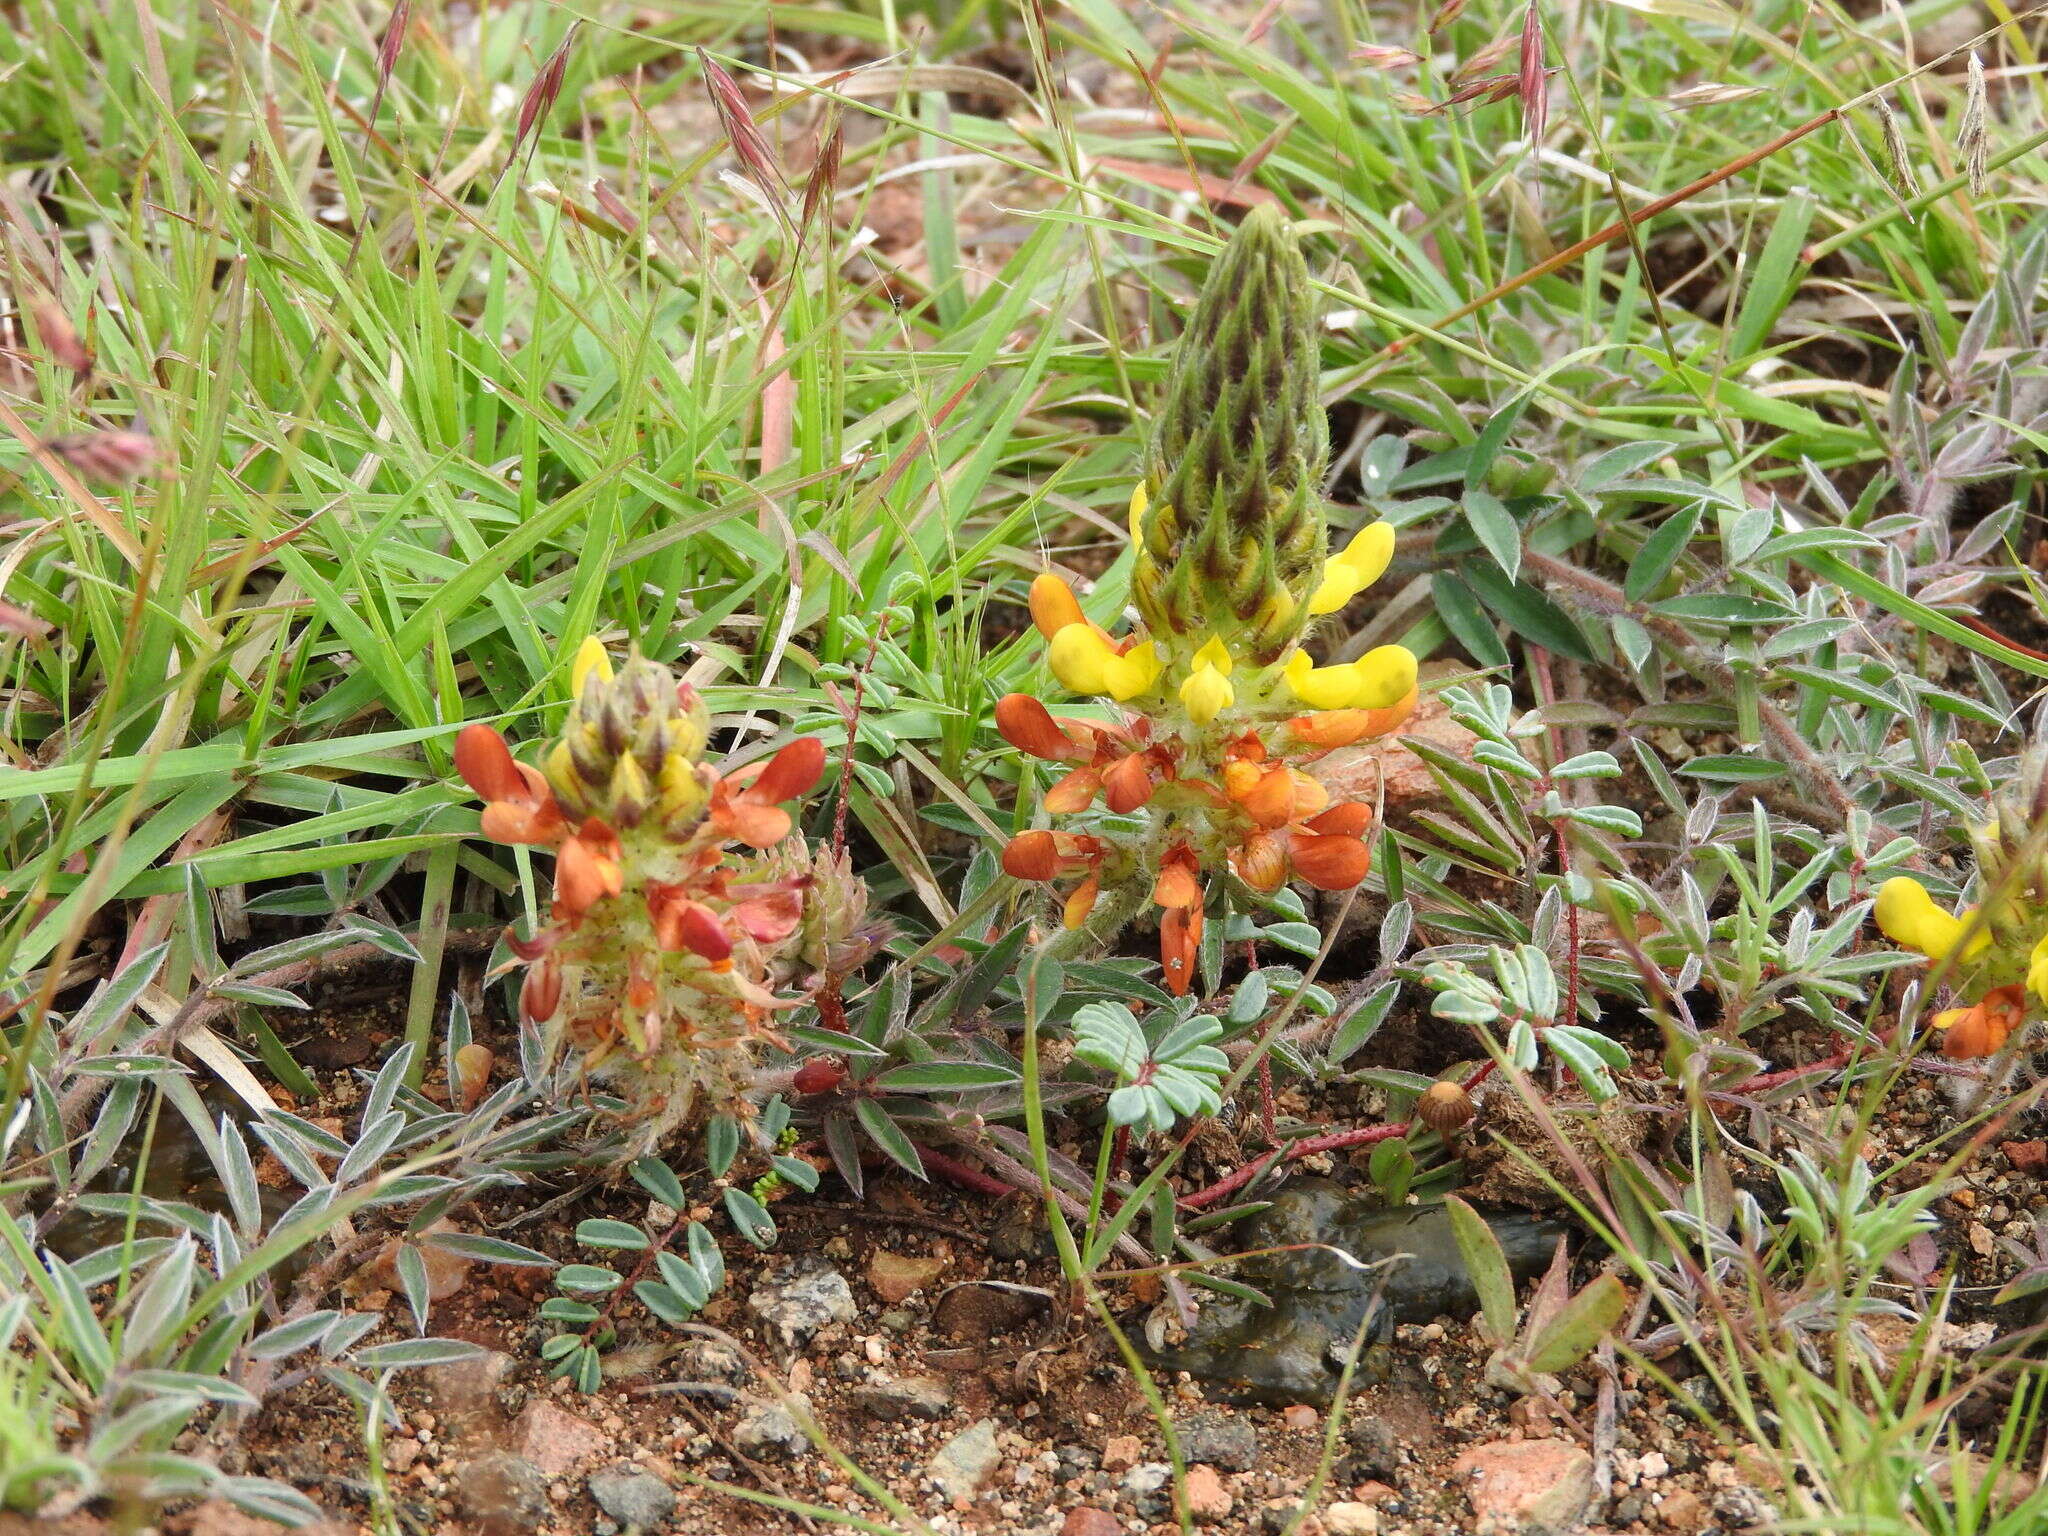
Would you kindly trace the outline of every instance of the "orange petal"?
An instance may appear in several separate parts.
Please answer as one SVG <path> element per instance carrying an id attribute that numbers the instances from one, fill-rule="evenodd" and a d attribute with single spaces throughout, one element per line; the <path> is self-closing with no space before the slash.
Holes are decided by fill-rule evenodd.
<path id="1" fill-rule="evenodd" d="M 1291 772 L 1283 766 L 1275 765 L 1265 771 L 1249 792 L 1240 799 L 1245 811 L 1262 827 L 1277 828 L 1295 819 L 1296 789 Z"/>
<path id="2" fill-rule="evenodd" d="M 506 801 L 496 801 L 485 806 L 480 817 L 480 828 L 484 836 L 494 841 L 509 844 L 550 844 L 558 838 L 562 824 L 559 815 L 552 815 L 552 804 L 538 811 L 528 805 Z"/>
<path id="3" fill-rule="evenodd" d="M 1069 929 L 1079 929 L 1091 913 L 1099 895 L 1100 881 L 1098 876 L 1091 873 L 1075 889 L 1064 902 L 1062 916 L 1063 926 Z"/>
<path id="4" fill-rule="evenodd" d="M 1353 888 L 1366 878 L 1370 868 L 1370 849 L 1360 838 L 1341 835 L 1295 834 L 1291 840 L 1290 860 L 1296 873 L 1310 884 L 1326 891 L 1341 891 Z"/>
<path id="5" fill-rule="evenodd" d="M 1101 789 L 1103 782 L 1102 775 L 1092 768 L 1084 767 L 1071 770 L 1052 785 L 1042 796 L 1042 804 L 1047 812 L 1054 815 L 1070 814 L 1087 808 Z"/>
<path id="6" fill-rule="evenodd" d="M 1136 810 L 1151 798 L 1155 785 L 1143 754 L 1133 753 L 1127 755 L 1109 769 L 1103 777 L 1106 803 L 1111 811 L 1121 814 Z"/>
<path id="7" fill-rule="evenodd" d="M 1244 760 L 1233 760 L 1225 763 L 1219 776 L 1224 793 L 1233 801 L 1241 804 L 1256 791 L 1265 776 L 1265 771 L 1256 763 Z"/>
<path id="8" fill-rule="evenodd" d="M 1204 918 L 1201 906 L 1169 909 L 1161 921 L 1161 955 L 1165 981 L 1170 992 L 1177 996 L 1185 995 L 1191 986 L 1203 930 Z"/>
<path id="9" fill-rule="evenodd" d="M 1350 745 L 1373 734 L 1372 725 L 1373 715 L 1384 712 L 1355 709 L 1337 709 L 1296 717 L 1289 722 L 1289 729 L 1296 738 L 1305 744 L 1316 748 L 1329 749 Z"/>
<path id="10" fill-rule="evenodd" d="M 727 804 L 716 816 L 720 830 L 729 837 L 757 849 L 769 847 L 780 841 L 790 833 L 793 824 L 788 814 L 776 805 L 736 800 Z"/>
<path id="11" fill-rule="evenodd" d="M 1053 832 L 1039 828 L 1019 834 L 1006 845 L 1001 860 L 1004 871 L 1016 878 L 1031 881 L 1045 881 L 1053 878 L 1059 867 L 1059 855 Z"/>
<path id="12" fill-rule="evenodd" d="M 765 804 L 778 805 L 806 794 L 815 786 L 825 767 L 826 753 L 822 739 L 813 736 L 797 738 L 778 751 L 744 793 L 748 799 Z"/>
<path id="13" fill-rule="evenodd" d="M 1292 820 L 1303 821 L 1318 815 L 1330 805 L 1329 792 L 1319 781 L 1308 775 L 1290 770 L 1290 785 L 1292 793 Z"/>
<path id="14" fill-rule="evenodd" d="M 1086 622 L 1078 601 L 1067 582 L 1051 572 L 1044 572 L 1034 578 L 1029 591 L 1029 607 L 1035 625 L 1043 637 L 1049 640 L 1068 625 Z"/>
<path id="15" fill-rule="evenodd" d="M 1196 868 L 1191 859 L 1169 858 L 1162 868 L 1155 883 L 1153 899 L 1158 906 L 1170 909 L 1182 909 L 1200 904 L 1202 892 Z"/>
<path id="16" fill-rule="evenodd" d="M 1388 707 L 1366 711 L 1368 717 L 1364 737 L 1375 737 L 1387 735 L 1396 730 L 1408 720 L 1418 706 L 1419 690 L 1411 687 L 1407 695 L 1397 703 Z"/>
<path id="17" fill-rule="evenodd" d="M 1241 879 L 1255 890 L 1266 893 L 1277 890 L 1285 881 L 1287 870 L 1285 854 L 1277 840 L 1263 832 L 1254 832 L 1232 856 L 1233 866 Z"/>
<path id="18" fill-rule="evenodd" d="M 1084 750 L 1060 725 L 1039 699 L 1023 693 L 1012 693 L 999 700 L 995 708 L 995 721 L 1004 739 L 1019 750 L 1047 761 L 1071 761 Z"/>
<path id="19" fill-rule="evenodd" d="M 1305 822 L 1309 829 L 1317 833 L 1362 837 L 1372 824 L 1373 812 L 1370 806 L 1360 802 L 1339 802 Z"/>
<path id="20" fill-rule="evenodd" d="M 601 856 L 580 835 L 564 841 L 559 852 L 556 873 L 556 901 L 568 913 L 579 916 L 608 895 L 616 895 L 621 888 L 621 872 L 616 861 Z"/>
<path id="21" fill-rule="evenodd" d="M 1951 1059 L 1974 1059 L 1993 1055 L 2002 1049 L 2024 1017 L 2024 991 L 2015 985 L 1991 990 L 1976 1006 L 1947 1012 L 1942 1017 L 1950 1020 L 1943 1034 L 1942 1054 Z"/>
<path id="22" fill-rule="evenodd" d="M 480 723 L 473 723 L 464 727 L 458 735 L 454 750 L 454 762 L 458 772 L 474 791 L 485 801 L 517 801 L 525 798 L 528 787 L 503 738 L 493 727 Z"/>

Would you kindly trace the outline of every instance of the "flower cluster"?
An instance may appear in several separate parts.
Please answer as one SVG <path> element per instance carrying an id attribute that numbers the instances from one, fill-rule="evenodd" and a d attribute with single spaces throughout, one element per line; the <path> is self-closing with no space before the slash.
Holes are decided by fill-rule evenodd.
<path id="1" fill-rule="evenodd" d="M 1110 700 L 1106 720 L 1056 718 L 1041 700 L 1019 692 L 998 702 L 996 724 L 1011 746 L 1066 770 L 1042 797 L 1044 810 L 1075 825 L 1022 832 L 1005 848 L 1004 869 L 1023 880 L 1072 882 L 1062 903 L 1064 926 L 1107 935 L 1149 902 L 1159 909 L 1164 977 L 1177 994 L 1190 987 L 1214 877 L 1266 895 L 1293 878 L 1325 890 L 1350 890 L 1367 876 L 1372 807 L 1333 799 L 1309 768 L 1324 752 L 1396 730 L 1416 706 L 1416 659 L 1401 646 L 1383 646 L 1354 661 L 1319 665 L 1302 644 L 1312 619 L 1338 611 L 1386 571 L 1395 540 L 1388 524 L 1370 524 L 1334 556 L 1327 552 L 1320 485 L 1327 458 L 1326 424 L 1318 393 L 1317 340 L 1306 265 L 1283 218 L 1265 208 L 1248 217 L 1212 269 L 1171 371 L 1165 401 L 1130 510 L 1136 623 L 1120 637 L 1089 621 L 1069 585 L 1049 572 L 1033 581 L 1029 607 L 1055 677 L 1072 692 Z"/>
<path id="2" fill-rule="evenodd" d="M 2038 1011 L 2048 1011 L 2048 831 L 2040 791 L 2019 799 L 2002 800 L 1990 820 L 1969 830 L 1978 865 L 1979 903 L 1951 912 L 1938 905 L 1921 882 L 1905 875 L 1887 879 L 1877 894 L 1873 912 L 1880 930 L 1897 944 L 1923 954 L 1939 968 L 1946 984 L 1969 1003 L 1935 1013 L 1931 1024 L 1942 1033 L 1942 1054 L 1958 1060 L 1993 1055 Z M 2024 776 L 2048 792 L 2048 781 L 2036 768 Z"/>
<path id="3" fill-rule="evenodd" d="M 515 761 L 500 733 L 482 723 L 466 726 L 457 739 L 455 766 L 485 803 L 480 827 L 494 841 L 550 847 L 557 857 L 550 924 L 530 938 L 507 940 L 526 967 L 519 1001 L 522 1017 L 544 1030 L 552 1050 L 568 1045 L 584 1070 L 620 1088 L 643 1148 L 659 1141 L 700 1109 L 744 1111 L 756 1044 L 777 1041 L 770 1022 L 824 979 L 856 963 L 867 894 L 842 857 L 792 844 L 788 802 L 811 792 L 826 765 L 823 745 L 814 736 L 791 741 L 750 776 L 721 774 L 702 762 L 709 721 L 702 699 L 660 665 L 635 655 L 615 673 L 598 642 L 586 639 L 573 666 L 571 711 L 539 768 Z"/>

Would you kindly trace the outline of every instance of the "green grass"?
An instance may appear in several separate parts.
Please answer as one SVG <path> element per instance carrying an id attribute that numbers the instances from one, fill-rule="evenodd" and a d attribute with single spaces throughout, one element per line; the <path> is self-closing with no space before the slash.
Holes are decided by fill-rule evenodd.
<path id="1" fill-rule="evenodd" d="M 1443 101 L 1455 65 L 1522 27 L 1521 7 L 1478 0 L 1435 36 L 1351 0 L 1271 9 L 1076 0 L 1054 12 L 989 3 L 774 6 L 776 53 L 754 4 L 519 0 L 469 20 L 420 0 L 380 82 L 381 3 L 25 0 L 0 38 L 0 242 L 23 366 L 0 400 L 0 594 L 23 618 L 0 633 L 0 961 L 12 1092 L 62 1080 L 81 987 L 162 942 L 151 980 L 171 1006 L 217 983 L 249 937 L 374 924 L 435 957 L 451 923 L 517 907 L 524 871 L 474 842 L 475 809 L 450 771 L 453 731 L 482 718 L 525 740 L 560 718 L 570 656 L 589 633 L 676 664 L 704 688 L 742 761 L 807 730 L 842 748 L 856 680 L 865 688 L 853 813 L 881 896 L 921 941 L 960 920 L 969 854 L 934 823 L 988 845 L 1030 815 L 987 719 L 1001 693 L 1045 684 L 1019 603 L 1047 558 L 1098 574 L 1091 612 L 1122 604 L 1124 511 L 1170 340 L 1231 209 L 1181 190 L 1277 200 L 1302 222 L 1325 301 L 1324 381 L 1338 430 L 1340 523 L 1381 511 L 1412 528 L 1369 636 L 1505 668 L 1526 697 L 1530 643 L 1617 676 L 1665 714 L 1623 721 L 1636 736 L 1677 725 L 1736 784 L 1772 700 L 1856 793 L 1882 777 L 1889 800 L 1849 816 L 1858 864 L 1944 792 L 1947 739 L 1915 721 L 2009 714 L 2008 671 L 1926 697 L 1834 681 L 1831 642 L 1768 646 L 1789 622 L 1852 618 L 1913 671 L 1937 638 L 2038 676 L 2044 665 L 1948 612 L 1999 587 L 2038 612 L 2022 566 L 2038 510 L 2041 202 L 2048 138 L 2032 20 L 1977 39 L 1990 84 L 1983 190 L 1966 173 L 1966 0 L 1926 0 L 1866 17 L 1802 0 L 1649 0 L 1546 9 L 1551 113 L 1538 150 L 1514 100 L 1422 113 L 1402 93 Z M 1859 1509 L 1903 1510 L 1885 1478 L 1947 1431 L 1845 1394 L 1786 1429 L 1809 1460 L 1856 1440 Z M 1528 549 L 1624 584 L 1621 618 L 1565 579 L 1493 575 L 1467 525 L 1493 508 Z M 122 487 L 84 481 L 42 442 L 132 424 L 157 440 L 162 468 Z M 1719 172 L 1823 113 L 1837 116 L 1607 245 L 1472 307 L 1630 210 Z M 706 90 L 707 62 L 739 80 L 772 164 L 735 159 Z M 1958 554 L 1949 512 L 1994 478 L 2011 520 Z M 1770 622 L 1645 606 L 1704 593 L 1783 605 Z M 89 380 L 58 363 L 40 312 L 65 315 L 97 359 Z M 291 1081 L 287 1051 L 245 1005 L 243 1042 Z M 440 990 L 431 966 L 414 986 L 408 1028 L 424 1046 Z M 1365 42 L 1415 49 L 1418 67 L 1379 70 L 1349 58 Z M 1798 525 L 1847 529 L 1775 557 L 1762 540 Z M 1977 462 L 1936 457 L 1970 431 L 1999 433 Z M 567 48 L 559 98 L 528 96 L 550 57 Z M 838 183 L 814 185 L 811 168 L 838 130 Z M 99 1049 L 131 1046 L 146 1022 L 125 1012 Z M 1897 114 L 1904 163 L 1884 145 L 1877 98 Z M 1473 936 L 1497 919 L 1473 906 L 1445 929 Z"/>

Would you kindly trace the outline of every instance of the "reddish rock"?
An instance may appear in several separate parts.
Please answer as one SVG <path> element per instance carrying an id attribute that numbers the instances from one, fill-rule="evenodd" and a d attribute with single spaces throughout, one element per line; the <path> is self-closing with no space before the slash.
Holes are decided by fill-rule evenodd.
<path id="1" fill-rule="evenodd" d="M 606 1452 L 611 1447 L 608 1437 L 597 1426 L 543 1399 L 530 1402 L 514 1427 L 515 1450 L 549 1478 L 561 1476 L 584 1461 Z"/>
<path id="2" fill-rule="evenodd" d="M 1303 1404 L 1295 1404 L 1285 1408 L 1282 1413 L 1283 1422 L 1288 1429 L 1302 1431 L 1312 1431 L 1317 1427 L 1320 1417 L 1318 1410 L 1311 1405 Z"/>
<path id="3" fill-rule="evenodd" d="M 1082 1505 L 1069 1511 L 1061 1527 L 1060 1536 L 1123 1536 L 1123 1525 L 1113 1514 L 1095 1507 Z"/>
<path id="4" fill-rule="evenodd" d="M 1187 1469 L 1186 1488 L 1190 1512 L 1196 1521 L 1207 1524 L 1217 1523 L 1227 1518 L 1233 1510 L 1233 1499 L 1217 1470 L 1207 1464 L 1198 1464 Z"/>
<path id="5" fill-rule="evenodd" d="M 1384 803 L 1388 812 L 1439 798 L 1436 783 L 1423 759 L 1400 742 L 1402 737 L 1414 737 L 1455 758 L 1469 762 L 1478 739 L 1474 733 L 1451 720 L 1438 694 L 1423 694 L 1413 715 L 1389 736 L 1330 753 L 1316 768 L 1316 775 L 1337 799 L 1375 804 L 1384 788 Z"/>
<path id="6" fill-rule="evenodd" d="M 416 1378 L 439 1407 L 458 1415 L 480 1415 L 497 1411 L 500 1391 L 509 1383 L 516 1362 L 509 1354 L 495 1350 L 423 1369 Z"/>
<path id="7" fill-rule="evenodd" d="M 941 1258 L 912 1258 L 877 1249 L 870 1259 L 867 1276 L 870 1285 L 886 1306 L 894 1306 L 931 1284 L 945 1270 L 948 1261 Z"/>
<path id="8" fill-rule="evenodd" d="M 1121 1435 L 1107 1438 L 1102 1449 L 1101 1465 L 1103 1470 L 1111 1473 L 1126 1471 L 1138 1464 L 1144 1458 L 1144 1443 L 1135 1435 Z"/>
<path id="9" fill-rule="evenodd" d="M 1452 1466 L 1453 1479 L 1463 1485 L 1478 1521 L 1479 1536 L 1489 1532 L 1527 1536 L 1561 1536 L 1581 1521 L 1593 1495 L 1593 1462 L 1590 1453 L 1571 1441 L 1552 1439 L 1489 1442 L 1464 1451 Z"/>
<path id="10" fill-rule="evenodd" d="M 2001 1143 L 2001 1148 L 2013 1170 L 2026 1174 L 2039 1174 L 2048 1169 L 2048 1141 L 2038 1140 L 2014 1140 Z"/>
<path id="11" fill-rule="evenodd" d="M 1656 1507 L 1657 1518 L 1665 1526 L 1674 1531 L 1686 1533 L 1699 1531 L 1710 1522 L 1710 1512 L 1704 1501 L 1690 1489 L 1678 1488 L 1665 1494 Z"/>
<path id="12" fill-rule="evenodd" d="M 457 1294 L 465 1283 L 473 1262 L 437 1246 L 430 1241 L 433 1233 L 461 1231 L 453 1222 L 442 1219 L 425 1230 L 426 1241 L 402 1244 L 397 1238 L 387 1242 L 350 1280 L 349 1288 L 359 1291 L 384 1290 L 401 1296 L 405 1292 L 396 1266 L 402 1247 L 411 1245 L 419 1252 L 427 1282 L 428 1301 L 439 1302 Z"/>

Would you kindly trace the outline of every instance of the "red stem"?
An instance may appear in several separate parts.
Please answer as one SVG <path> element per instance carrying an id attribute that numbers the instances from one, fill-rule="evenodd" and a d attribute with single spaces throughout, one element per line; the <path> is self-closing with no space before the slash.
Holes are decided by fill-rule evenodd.
<path id="1" fill-rule="evenodd" d="M 972 1166 L 921 1144 L 917 1149 L 922 1161 L 928 1170 L 939 1174 L 963 1188 L 994 1198 L 1006 1198 L 1016 1192 L 1012 1186 L 993 1177 Z"/>
<path id="2" fill-rule="evenodd" d="M 1248 1185 L 1279 1160 L 1291 1161 L 1325 1152 L 1372 1144 L 1406 1135 L 1414 1126 L 1413 1120 L 1347 1130 L 1304 1139 L 1274 1149 L 1253 1162 L 1242 1166 L 1213 1185 L 1178 1200 L 1181 1209 L 1201 1209 Z M 1486 1080 L 1494 1071 L 1496 1063 L 1489 1060 L 1479 1066 L 1463 1085 L 1468 1092 Z"/>

